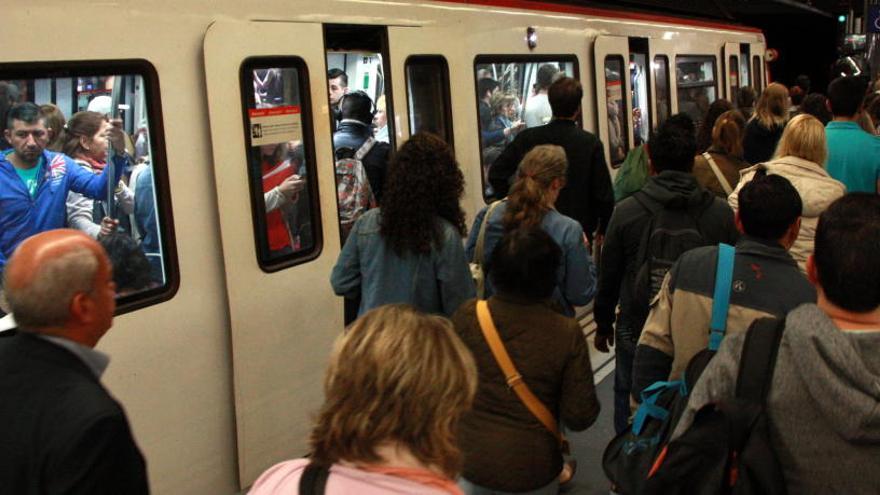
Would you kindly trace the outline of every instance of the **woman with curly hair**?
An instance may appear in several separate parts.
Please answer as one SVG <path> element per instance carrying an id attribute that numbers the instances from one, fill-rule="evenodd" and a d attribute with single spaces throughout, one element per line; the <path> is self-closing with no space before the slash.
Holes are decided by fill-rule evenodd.
<path id="1" fill-rule="evenodd" d="M 332 271 L 331 283 L 336 294 L 351 299 L 361 297 L 358 315 L 378 306 L 391 303 L 408 303 L 425 312 L 452 315 L 462 302 L 474 296 L 475 290 L 461 242 L 465 232 L 464 213 L 459 204 L 463 191 L 463 178 L 451 149 L 440 137 L 425 133 L 418 133 L 405 142 L 390 161 L 381 207 L 368 211 L 355 224 Z"/>
<path id="2" fill-rule="evenodd" d="M 469 259 L 474 259 L 480 229 L 490 207 L 492 209 L 485 232 L 482 260 L 476 260 L 490 272 L 492 268 L 489 260 L 495 247 L 505 233 L 520 228 L 541 227 L 564 252 L 557 271 L 556 282 L 552 298 L 560 312 L 568 316 L 574 316 L 574 306 L 590 303 L 595 293 L 596 285 L 595 269 L 587 248 L 587 241 L 579 222 L 558 212 L 554 207 L 560 191 L 565 185 L 568 164 L 563 147 L 552 145 L 541 145 L 535 147 L 525 155 L 517 170 L 517 179 L 511 187 L 508 197 L 494 207 L 488 206 L 478 213 L 466 246 L 466 252 Z M 485 288 L 487 297 L 495 293 L 489 276 Z"/>

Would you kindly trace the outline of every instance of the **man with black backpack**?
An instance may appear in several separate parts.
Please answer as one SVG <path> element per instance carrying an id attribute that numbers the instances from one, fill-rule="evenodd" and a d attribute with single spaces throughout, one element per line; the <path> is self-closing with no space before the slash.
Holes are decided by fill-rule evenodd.
<path id="1" fill-rule="evenodd" d="M 333 137 L 335 158 L 337 162 L 344 159 L 357 159 L 361 162 L 369 182 L 369 186 L 377 204 L 381 201 L 383 185 L 391 148 L 388 143 L 376 141 L 373 135 L 372 124 L 376 109 L 371 98 L 365 92 L 357 90 L 346 93 L 339 99 L 340 119 Z"/>
<path id="2" fill-rule="evenodd" d="M 880 453 L 880 283 L 880 196 L 854 192 L 835 201 L 820 217 L 816 232 L 814 254 L 807 259 L 807 275 L 817 291 L 817 304 L 804 304 L 789 313 L 781 324 L 756 325 L 747 332 L 727 336 L 697 383 L 668 448 L 656 461 L 649 480 L 658 493 L 720 493 L 716 486 L 705 486 L 700 480 L 722 479 L 731 493 L 825 493 L 876 494 L 880 485 L 880 470 L 875 469 Z M 754 378 L 759 372 L 764 378 L 762 387 L 754 387 Z M 752 344 L 770 340 L 771 346 Z M 776 466 L 775 474 L 766 467 Z M 708 470 L 722 471 L 713 476 Z M 759 370 L 753 364 L 763 361 Z"/>
<path id="3" fill-rule="evenodd" d="M 618 203 L 609 222 L 601 262 L 598 292 L 594 310 L 597 327 L 595 345 L 598 350 L 608 353 L 608 346 L 616 341 L 615 398 L 614 428 L 619 433 L 626 429 L 630 412 L 631 375 L 636 343 L 649 310 L 649 302 L 658 291 L 665 274 L 682 253 L 692 248 L 724 242 L 732 244 L 737 237 L 732 211 L 727 203 L 701 187 L 691 173 L 696 149 L 693 122 L 683 113 L 665 121 L 651 137 L 648 145 L 650 178 L 642 190 Z M 619 300 L 620 308 L 614 329 L 615 311 Z"/>
<path id="4" fill-rule="evenodd" d="M 797 191 L 787 179 L 778 175 L 768 175 L 760 172 L 758 176 L 739 191 L 739 208 L 735 216 L 736 226 L 743 235 L 736 244 L 732 288 L 726 322 L 727 334 L 744 332 L 757 318 L 772 316 L 780 317 L 801 304 L 815 302 L 816 294 L 788 252 L 799 233 L 802 202 Z M 718 246 L 710 246 L 689 251 L 682 255 L 670 271 L 650 312 L 638 343 L 633 370 L 633 395 L 637 398 L 643 389 L 658 381 L 679 379 L 692 358 L 709 344 L 709 324 L 712 311 L 716 261 L 718 257 Z"/>

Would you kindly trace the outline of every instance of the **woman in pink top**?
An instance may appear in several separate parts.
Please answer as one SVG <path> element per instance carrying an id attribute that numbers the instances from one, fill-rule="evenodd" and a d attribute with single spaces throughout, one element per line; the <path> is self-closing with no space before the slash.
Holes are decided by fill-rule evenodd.
<path id="1" fill-rule="evenodd" d="M 477 385 L 476 367 L 470 352 L 459 339 L 448 319 L 423 314 L 408 305 L 386 305 L 371 311 L 356 321 L 336 343 L 325 380 L 325 400 L 310 438 L 311 458 L 281 462 L 264 472 L 251 488 L 250 495 L 285 494 L 414 494 L 437 495 L 462 494 L 454 481 L 461 468 L 461 455 L 456 442 L 457 425 L 462 413 L 470 407 Z M 310 476 L 303 476 L 304 471 L 326 475 L 322 467 L 330 467 L 324 490 L 305 490 Z"/>

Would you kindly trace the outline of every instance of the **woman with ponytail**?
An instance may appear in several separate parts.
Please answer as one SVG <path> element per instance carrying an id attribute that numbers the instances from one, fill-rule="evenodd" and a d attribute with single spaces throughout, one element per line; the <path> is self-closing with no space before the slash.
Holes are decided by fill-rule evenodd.
<path id="1" fill-rule="evenodd" d="M 743 159 L 742 137 L 745 129 L 745 119 L 739 111 L 731 110 L 721 114 L 716 121 L 711 133 L 711 144 L 707 151 L 696 156 L 693 169 L 693 173 L 698 183 L 719 197 L 726 199 L 738 183 L 740 171 L 751 165 Z"/>
<path id="2" fill-rule="evenodd" d="M 565 183 L 568 164 L 563 147 L 551 145 L 541 145 L 535 147 L 525 155 L 517 171 L 516 180 L 510 189 L 508 197 L 494 207 L 488 206 L 478 213 L 467 242 L 466 253 L 469 259 L 479 262 L 490 275 L 492 268 L 489 262 L 494 249 L 504 234 L 517 229 L 538 227 L 545 231 L 562 250 L 562 257 L 557 269 L 556 284 L 552 298 L 558 311 L 568 316 L 575 316 L 574 307 L 588 304 L 594 297 L 596 285 L 595 268 L 588 252 L 586 238 L 579 223 L 573 219 L 559 213 L 554 207 L 557 198 Z M 491 212 L 486 225 L 482 260 L 474 260 L 480 229 L 491 207 Z M 486 297 L 494 293 L 490 276 L 486 282 Z"/>
<path id="3" fill-rule="evenodd" d="M 110 123 L 105 116 L 97 112 L 84 111 L 74 114 L 64 127 L 61 137 L 62 152 L 75 160 L 77 164 L 98 175 L 106 167 L 110 145 L 120 157 L 125 155 L 124 131 L 118 126 Z M 69 227 L 83 231 L 93 238 L 111 233 L 116 230 L 119 221 L 108 216 L 105 203 L 87 198 L 79 193 L 69 192 L 67 200 L 67 221 Z M 123 213 L 129 214 L 133 211 L 134 195 L 121 180 L 116 188 L 115 199 Z"/>

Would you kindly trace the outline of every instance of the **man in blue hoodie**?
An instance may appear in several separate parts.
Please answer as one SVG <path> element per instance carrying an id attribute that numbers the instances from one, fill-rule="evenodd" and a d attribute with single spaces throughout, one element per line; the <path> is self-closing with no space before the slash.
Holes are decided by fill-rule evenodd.
<path id="1" fill-rule="evenodd" d="M 29 237 L 40 232 L 65 227 L 66 223 L 66 199 L 69 191 L 75 191 L 93 199 L 106 199 L 108 183 L 117 184 L 127 162 L 127 157 L 124 153 L 124 133 L 118 125 L 113 126 L 109 136 L 112 146 L 117 152 L 114 157 L 114 167 L 107 167 L 99 176 L 78 165 L 69 157 L 63 154 L 46 151 L 50 133 L 37 105 L 29 102 L 15 105 L 8 111 L 5 138 L 13 148 L 0 152 L 0 274 L 4 269 L 8 258 L 19 244 Z M 115 177 L 110 181 L 110 170 L 114 171 Z"/>

